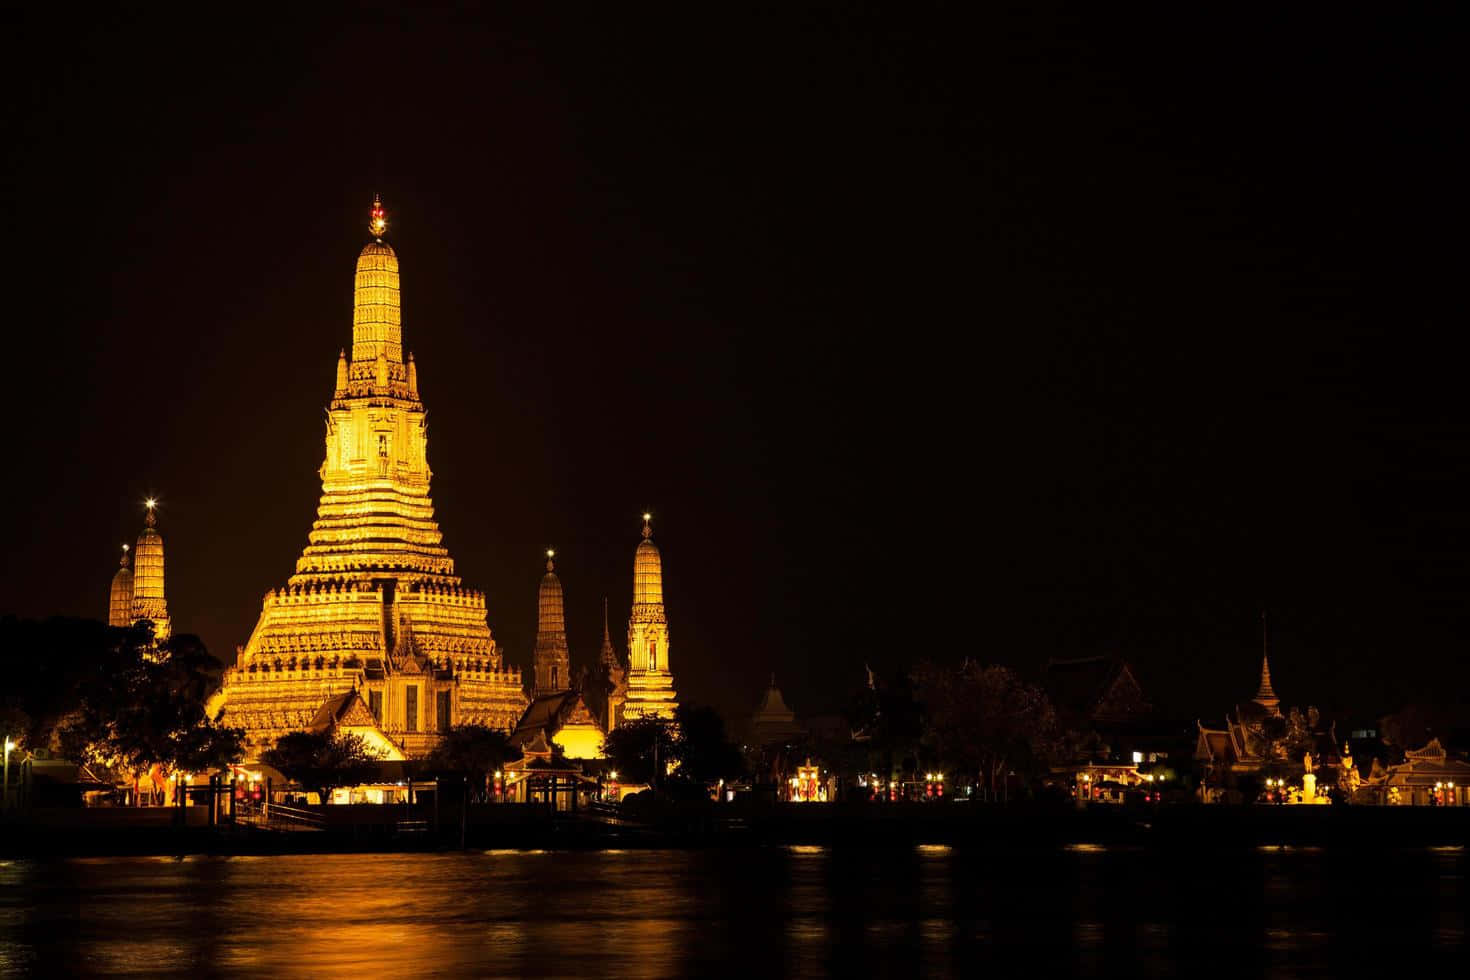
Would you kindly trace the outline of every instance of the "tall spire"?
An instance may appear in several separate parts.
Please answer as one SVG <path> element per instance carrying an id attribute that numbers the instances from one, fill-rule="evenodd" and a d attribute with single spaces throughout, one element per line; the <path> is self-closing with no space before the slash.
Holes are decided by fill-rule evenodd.
<path id="1" fill-rule="evenodd" d="M 1262 615 L 1262 631 L 1263 653 L 1260 685 L 1253 701 L 1269 709 L 1274 712 L 1279 708 L 1279 699 L 1275 694 L 1271 684 L 1269 664 L 1268 636 L 1266 614 L 1263 610 Z"/>
<path id="2" fill-rule="evenodd" d="M 370 214 L 369 230 L 376 240 L 380 242 L 387 229 L 386 213 L 382 206 L 380 196 L 375 193 L 373 205 Z"/>
<path id="3" fill-rule="evenodd" d="M 677 704 L 670 664 L 669 630 L 663 601 L 661 552 L 652 540 L 651 515 L 645 512 L 641 539 L 635 551 L 633 602 L 629 621 L 628 642 L 628 694 L 623 706 L 623 718 L 655 717 L 673 718 Z"/>
<path id="4" fill-rule="evenodd" d="M 123 543 L 121 550 L 120 566 L 113 576 L 110 592 L 108 624 L 114 627 L 126 627 L 131 625 L 134 582 L 133 573 L 129 567 L 129 544 Z"/>
<path id="5" fill-rule="evenodd" d="M 149 497 L 145 502 L 146 515 L 144 528 L 137 539 L 135 552 L 131 620 L 148 619 L 154 623 L 156 640 L 168 639 L 171 630 L 165 594 L 165 564 L 163 540 L 157 529 L 157 499 Z"/>
<path id="6" fill-rule="evenodd" d="M 538 628 L 534 652 L 534 679 L 533 696 L 565 690 L 571 686 L 569 655 L 565 629 L 564 600 L 563 588 L 555 571 L 554 550 L 548 549 L 546 553 L 546 571 L 540 583 L 538 599 Z"/>
<path id="7" fill-rule="evenodd" d="M 604 629 L 599 655 L 599 663 L 605 668 L 614 667 L 618 665 L 616 652 L 611 639 L 608 618 L 608 606 L 606 597 L 603 597 L 602 605 L 603 609 Z"/>
<path id="8" fill-rule="evenodd" d="M 661 606 L 663 602 L 661 556 L 658 547 L 651 541 L 651 514 L 643 513 L 642 540 L 636 549 L 635 562 L 634 604 L 656 604 Z"/>
<path id="9" fill-rule="evenodd" d="M 381 240 L 388 224 L 380 201 L 375 197 L 369 227 L 375 238 L 362 249 L 358 259 L 355 273 L 352 361 L 357 362 L 375 362 L 381 352 L 394 363 L 402 363 L 399 263 L 393 248 Z"/>

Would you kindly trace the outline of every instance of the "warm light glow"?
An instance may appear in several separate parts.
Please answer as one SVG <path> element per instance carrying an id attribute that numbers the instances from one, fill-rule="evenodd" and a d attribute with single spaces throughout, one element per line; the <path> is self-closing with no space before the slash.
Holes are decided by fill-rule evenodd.
<path id="1" fill-rule="evenodd" d="M 546 554 L 548 558 L 553 558 L 555 554 L 554 549 L 547 549 Z"/>
<path id="2" fill-rule="evenodd" d="M 644 513 L 643 516 L 644 521 L 646 522 L 651 520 L 651 513 Z"/>
<path id="3" fill-rule="evenodd" d="M 145 500 L 145 507 L 150 510 L 155 509 L 156 505 L 156 499 L 150 497 Z"/>
<path id="4" fill-rule="evenodd" d="M 129 543 L 122 543 L 122 550 L 125 552 L 131 549 Z"/>
<path id="5" fill-rule="evenodd" d="M 618 774 L 616 770 L 613 770 L 609 772 L 610 779 L 615 780 L 618 778 Z"/>
<path id="6" fill-rule="evenodd" d="M 376 237 L 381 238 L 386 230 L 387 224 L 385 212 L 377 195 L 375 197 L 370 218 L 370 231 Z"/>

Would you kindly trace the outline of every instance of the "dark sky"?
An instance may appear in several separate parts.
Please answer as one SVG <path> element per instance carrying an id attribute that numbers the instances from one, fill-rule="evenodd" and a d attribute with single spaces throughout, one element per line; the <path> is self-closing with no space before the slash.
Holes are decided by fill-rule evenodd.
<path id="1" fill-rule="evenodd" d="M 1261 607 L 1269 608 L 1277 692 L 1345 718 L 1377 713 L 1410 696 L 1464 702 L 1470 689 L 1470 420 L 1461 350 L 1465 157 L 1462 66 L 1453 23 L 1188 13 L 976 16 L 960 4 L 894 11 L 602 10 L 362 15 L 350 20 L 9 22 L 1 121 L 9 409 L 1 612 L 102 616 L 118 544 L 137 535 L 145 493 L 161 497 L 173 619 L 227 658 L 250 634 L 263 593 L 290 575 L 313 517 L 336 351 L 350 343 L 351 274 L 373 191 L 383 194 L 403 269 L 405 340 L 420 365 L 439 520 L 462 575 L 489 595 L 491 628 L 513 662 L 529 663 L 542 549 L 559 549 L 575 662 L 595 657 L 602 595 L 622 636 L 641 510 L 651 509 L 665 558 L 673 664 L 682 697 L 744 714 L 773 670 L 799 713 L 836 707 L 869 663 L 887 670 L 922 656 L 983 658 L 1035 670 L 1050 657 L 1121 653 L 1155 696 L 1180 712 L 1217 715 L 1254 692 Z"/>

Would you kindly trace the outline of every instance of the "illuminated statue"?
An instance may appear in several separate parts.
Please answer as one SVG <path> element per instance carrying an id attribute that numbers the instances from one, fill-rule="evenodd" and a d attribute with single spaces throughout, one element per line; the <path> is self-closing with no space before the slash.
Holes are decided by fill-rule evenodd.
<path id="1" fill-rule="evenodd" d="M 1339 787 L 1351 801 L 1352 795 L 1359 789 L 1361 782 L 1361 776 L 1354 764 L 1349 745 L 1344 743 L 1339 775 Z"/>
<path id="2" fill-rule="evenodd" d="M 369 228 L 374 238 L 360 250 L 355 272 L 352 349 L 339 354 L 332 397 L 327 410 L 321 499 L 308 542 L 286 587 L 267 592 L 258 623 L 209 707 L 228 724 L 246 727 L 256 753 L 287 732 L 334 725 L 329 705 L 355 690 L 378 726 L 374 747 L 390 758 L 426 756 L 449 726 L 471 722 L 510 731 L 526 704 L 519 670 L 506 665 L 488 627 L 484 594 L 464 586 L 444 545 L 431 502 L 425 409 L 419 395 L 417 365 L 402 345 L 399 262 L 393 248 L 383 241 L 388 219 L 375 198 Z"/>
<path id="3" fill-rule="evenodd" d="M 661 553 L 652 540 L 651 514 L 644 514 L 643 538 L 635 552 L 634 596 L 628 631 L 628 648 L 629 664 L 626 699 L 622 707 L 623 718 L 656 717 L 672 719 L 677 703 L 669 657 L 669 632 L 663 603 Z"/>

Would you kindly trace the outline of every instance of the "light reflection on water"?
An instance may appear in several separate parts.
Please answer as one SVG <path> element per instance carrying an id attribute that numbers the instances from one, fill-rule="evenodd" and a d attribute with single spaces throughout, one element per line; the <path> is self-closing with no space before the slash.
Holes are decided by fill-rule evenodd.
<path id="1" fill-rule="evenodd" d="M 1329 849 L 1156 852 L 1089 845 L 1051 850 L 805 847 L 674 851 L 534 852 L 104 859 L 0 862 L 0 974 L 269 975 L 273 977 L 365 975 L 656 977 L 687 975 L 973 975 L 986 968 L 1040 975 L 1169 975 L 1187 972 L 1326 976 L 1350 972 L 1367 938 L 1384 948 L 1463 957 L 1466 855 L 1462 849 L 1407 849 L 1368 856 Z"/>

